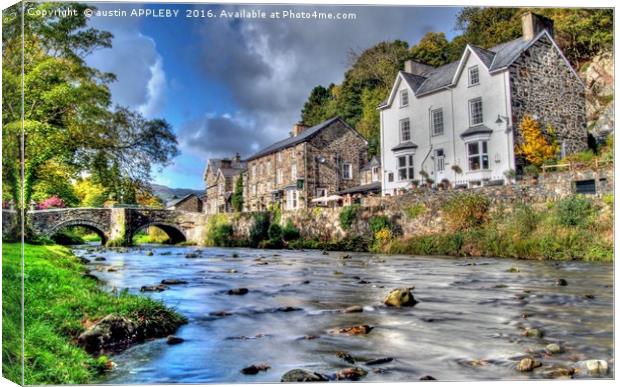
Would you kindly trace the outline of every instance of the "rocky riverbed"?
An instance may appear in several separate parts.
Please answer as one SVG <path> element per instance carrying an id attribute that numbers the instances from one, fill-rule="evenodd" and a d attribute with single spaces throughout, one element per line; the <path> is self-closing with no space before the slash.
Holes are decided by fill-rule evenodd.
<path id="1" fill-rule="evenodd" d="M 137 248 L 95 251 L 91 248 L 76 248 L 75 253 L 87 260 L 91 273 L 102 280 L 106 288 L 146 294 L 174 307 L 190 320 L 171 337 L 147 341 L 112 357 L 117 366 L 100 383 L 189 383 L 264 382 L 318 380 L 402 381 L 427 380 L 505 380 L 539 378 L 613 378 L 613 266 L 608 264 L 577 262 L 539 262 L 489 258 L 463 259 L 432 257 L 389 256 L 313 251 L 286 251 L 156 246 L 144 246 Z"/>

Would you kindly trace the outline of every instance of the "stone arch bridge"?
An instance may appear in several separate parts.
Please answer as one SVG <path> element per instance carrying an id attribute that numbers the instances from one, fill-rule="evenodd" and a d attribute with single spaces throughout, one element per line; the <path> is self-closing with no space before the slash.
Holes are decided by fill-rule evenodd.
<path id="1" fill-rule="evenodd" d="M 203 242 L 203 229 L 206 222 L 206 214 L 174 210 L 143 208 L 63 208 L 59 209 L 28 211 L 25 218 L 35 234 L 43 236 L 50 236 L 64 228 L 72 226 L 81 226 L 91 230 L 100 236 L 103 244 L 111 241 L 123 245 L 131 245 L 134 235 L 139 231 L 151 226 L 155 226 L 163 230 L 169 237 L 172 243 L 177 243 L 186 241 L 199 244 Z"/>

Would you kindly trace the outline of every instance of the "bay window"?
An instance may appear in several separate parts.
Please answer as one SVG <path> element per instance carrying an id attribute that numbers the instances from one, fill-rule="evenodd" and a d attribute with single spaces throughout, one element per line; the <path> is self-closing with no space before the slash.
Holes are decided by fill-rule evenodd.
<path id="1" fill-rule="evenodd" d="M 468 163 L 470 171 L 483 170 L 489 169 L 488 145 L 486 141 L 476 141 L 467 143 Z"/>

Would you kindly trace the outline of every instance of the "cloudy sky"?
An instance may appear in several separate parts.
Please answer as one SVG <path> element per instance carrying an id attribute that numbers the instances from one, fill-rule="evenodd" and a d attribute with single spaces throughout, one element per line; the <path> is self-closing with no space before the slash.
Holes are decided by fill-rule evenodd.
<path id="1" fill-rule="evenodd" d="M 427 31 L 443 31 L 451 39 L 457 8 L 353 6 L 342 7 L 278 5 L 218 6 L 213 5 L 90 3 L 100 11 L 111 10 L 127 11 L 127 16 L 106 17 L 94 15 L 90 20 L 91 26 L 111 32 L 114 36 L 112 48 L 96 51 L 87 60 L 91 66 L 117 74 L 117 81 L 111 85 L 113 102 L 134 108 L 148 117 L 164 118 L 171 123 L 178 137 L 181 155 L 162 170 L 155 169 L 155 182 L 173 187 L 204 189 L 202 175 L 208 158 L 232 156 L 236 152 L 246 156 L 275 141 L 285 138 L 295 122 L 299 120 L 302 106 L 314 86 L 341 82 L 347 65 L 347 53 L 350 49 L 361 50 L 382 41 L 400 39 L 414 45 Z M 199 15 L 210 10 L 219 17 L 222 10 L 242 10 L 262 10 L 267 13 L 289 11 L 343 12 L 356 14 L 355 20 L 346 20 L 214 18 L 187 18 L 185 12 L 195 10 Z M 131 9 L 178 10 L 178 17 L 160 18 L 131 16 Z"/>

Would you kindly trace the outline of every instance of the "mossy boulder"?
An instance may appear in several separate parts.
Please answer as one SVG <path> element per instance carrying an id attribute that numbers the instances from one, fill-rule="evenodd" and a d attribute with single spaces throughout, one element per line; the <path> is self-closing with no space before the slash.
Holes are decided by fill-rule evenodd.
<path id="1" fill-rule="evenodd" d="M 398 288 L 393 290 L 385 297 L 384 302 L 385 305 L 398 308 L 406 306 L 413 306 L 418 303 L 415 299 L 411 291 L 414 287 L 408 288 Z"/>
<path id="2" fill-rule="evenodd" d="M 136 324 L 128 318 L 119 316 L 115 314 L 110 314 L 82 333 L 78 338 L 78 344 L 84 348 L 89 353 L 100 353 L 106 351 L 119 351 L 128 347 L 138 340 L 138 330 Z"/>

